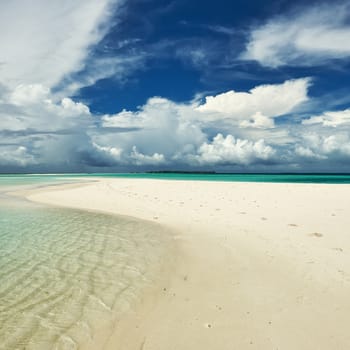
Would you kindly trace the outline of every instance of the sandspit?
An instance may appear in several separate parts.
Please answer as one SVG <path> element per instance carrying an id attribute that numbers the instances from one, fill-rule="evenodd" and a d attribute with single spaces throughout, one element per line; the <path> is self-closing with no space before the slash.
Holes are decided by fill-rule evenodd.
<path id="1" fill-rule="evenodd" d="M 175 267 L 167 272 L 169 278 L 157 286 L 143 305 L 131 310 L 128 316 L 118 325 L 106 348 L 132 350 L 259 349 L 350 349 L 350 335 L 348 328 L 350 321 L 350 185 L 254 183 L 120 179 L 101 179 L 79 186 L 61 186 L 36 190 L 26 195 L 31 200 L 49 204 L 114 213 L 157 222 L 171 229 L 180 251 Z"/>

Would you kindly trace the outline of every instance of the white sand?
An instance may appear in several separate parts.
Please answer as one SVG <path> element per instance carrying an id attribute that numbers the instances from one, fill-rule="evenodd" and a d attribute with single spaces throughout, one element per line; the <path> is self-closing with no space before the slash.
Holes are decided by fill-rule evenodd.
<path id="1" fill-rule="evenodd" d="M 169 281 L 155 287 L 152 295 L 118 327 L 107 348 L 128 350 L 249 349 L 350 349 L 350 185 L 275 184 L 175 181 L 136 179 L 105 179 L 79 187 L 71 186 L 43 189 L 30 194 L 29 199 L 40 202 L 121 214 L 158 222 L 172 228 L 175 232 L 174 237 L 180 248 L 180 255 L 175 269 L 168 271 Z"/>

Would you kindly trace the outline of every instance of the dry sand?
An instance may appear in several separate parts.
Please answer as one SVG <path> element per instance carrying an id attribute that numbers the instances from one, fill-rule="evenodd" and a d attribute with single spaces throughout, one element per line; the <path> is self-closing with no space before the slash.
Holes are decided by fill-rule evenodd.
<path id="1" fill-rule="evenodd" d="M 106 349 L 140 350 L 251 349 L 350 349 L 350 185 L 280 184 L 177 181 L 138 179 L 101 179 L 85 185 L 41 189 L 30 194 L 27 198 L 39 202 L 127 215 L 160 223 L 174 230 L 174 241 L 180 247 L 176 267 L 167 272 L 168 278 L 154 288 L 150 297 L 119 324 Z"/>

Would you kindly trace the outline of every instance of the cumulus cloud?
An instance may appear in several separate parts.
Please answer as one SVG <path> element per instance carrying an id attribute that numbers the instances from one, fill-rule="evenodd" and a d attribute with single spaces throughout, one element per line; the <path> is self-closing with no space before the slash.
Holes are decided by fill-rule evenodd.
<path id="1" fill-rule="evenodd" d="M 248 165 L 252 163 L 260 162 L 269 160 L 274 156 L 275 152 L 272 147 L 268 146 L 263 139 L 254 142 L 247 140 L 235 139 L 233 135 L 228 135 L 225 137 L 221 134 L 217 134 L 210 143 L 203 143 L 198 150 L 198 154 L 194 158 L 201 164 L 231 164 Z"/>
<path id="2" fill-rule="evenodd" d="M 77 127 L 86 127 L 86 123 L 90 123 L 90 112 L 88 107 L 82 103 L 73 101 L 71 98 L 66 97 L 60 100 L 56 101 L 55 96 L 51 94 L 50 90 L 39 84 L 34 84 L 26 85 L 22 84 L 4 94 L 0 103 L 1 130 L 27 130 L 25 129 L 58 131 L 59 130 Z"/>
<path id="3" fill-rule="evenodd" d="M 5 166 L 18 166 L 22 168 L 26 166 L 36 164 L 36 160 L 34 156 L 28 152 L 27 148 L 23 146 L 17 146 L 5 145 L 1 147 L 1 144 L 0 146 L 0 165 Z"/>
<path id="4" fill-rule="evenodd" d="M 307 9 L 303 8 L 300 11 L 283 16 L 273 18 L 266 23 L 251 30 L 245 52 L 241 56 L 242 59 L 255 60 L 263 65 L 275 68 L 284 65 L 306 66 L 313 65 L 322 64 L 331 59 L 341 59 L 350 57 L 350 44 L 348 39 L 350 36 L 350 27 L 348 21 L 348 15 L 350 6 L 347 1 L 342 4 L 338 3 L 333 4 L 318 4 Z"/>
<path id="5" fill-rule="evenodd" d="M 306 125 L 310 125 L 319 124 L 325 126 L 331 127 L 335 127 L 343 125 L 350 125 L 350 109 L 345 109 L 347 110 L 339 111 L 331 111 L 325 112 L 322 114 L 318 116 L 313 116 L 309 118 L 302 121 L 302 124 Z"/>
<path id="6" fill-rule="evenodd" d="M 177 103 L 161 97 L 150 98 L 146 104 L 133 111 L 125 111 L 112 115 L 97 116 L 91 113 L 87 105 L 67 97 L 60 98 L 41 84 L 21 84 L 12 89 L 4 88 L 0 93 L 1 142 L 0 147 L 0 169 L 54 169 L 68 171 L 91 171 L 103 167 L 110 169 L 142 169 L 210 167 L 221 166 L 228 169 L 233 166 L 256 169 L 260 166 L 273 166 L 278 163 L 287 165 L 294 161 L 307 162 L 311 159 L 320 161 L 334 157 L 338 159 L 350 158 L 350 141 L 345 131 L 342 135 L 329 133 L 325 127 L 316 123 L 307 123 L 292 133 L 288 125 L 277 124 L 272 128 L 270 121 L 280 113 L 290 112 L 307 98 L 308 78 L 297 81 L 288 81 L 282 84 L 259 86 L 247 92 L 232 93 L 219 95 L 218 99 L 224 101 L 219 103 L 216 96 L 208 98 L 202 104 L 197 100 L 187 103 Z M 275 100 L 277 104 L 271 107 L 265 104 L 265 99 Z M 290 156 L 287 160 L 282 154 L 283 147 Z M 317 134 L 317 128 L 324 128 L 328 132 Z M 236 122 L 220 123 L 227 118 Z M 281 101 L 277 98 L 280 93 Z"/>
<path id="7" fill-rule="evenodd" d="M 112 166 L 169 166 L 214 164 L 213 158 L 209 161 L 203 150 L 216 150 L 218 164 L 251 164 L 265 159 L 256 149 L 261 145 L 268 146 L 265 141 L 261 144 L 261 140 L 267 137 L 270 144 L 277 144 L 279 139 L 287 140 L 286 132 L 274 128 L 273 118 L 279 114 L 289 112 L 307 98 L 308 79 L 298 79 L 275 85 L 261 85 L 247 92 L 231 92 L 207 98 L 204 104 L 196 100 L 190 103 L 177 103 L 161 97 L 150 98 L 145 105 L 134 111 L 123 111 L 113 115 L 96 116 L 91 113 L 87 105 L 67 97 L 60 98 L 49 89 L 41 84 L 21 84 L 13 88 L 3 89 L 0 98 L 1 135 L 3 142 L 9 143 L 15 140 L 18 145 L 26 148 L 26 152 L 34 158 L 37 164 L 59 164 L 63 167 L 80 166 L 89 167 Z M 220 147 L 227 147 L 232 140 L 234 136 L 234 146 L 223 151 L 222 157 L 218 154 Z M 212 138 L 218 134 L 222 134 L 229 138 L 221 144 L 217 138 Z M 244 130 L 262 130 L 254 134 Z M 246 156 L 238 157 L 239 152 L 246 152 Z M 274 101 L 272 108 L 265 100 Z M 267 133 L 266 128 L 276 131 Z M 271 156 L 271 152 L 266 153 Z"/>
<path id="8" fill-rule="evenodd" d="M 300 142 L 296 145 L 295 150 L 296 154 L 302 157 L 308 158 L 321 159 L 330 159 L 331 161 L 342 160 L 346 160 L 350 161 L 350 136 L 348 132 L 343 132 L 343 131 L 336 134 L 324 135 L 317 134 L 313 132 L 308 132 L 301 136 Z"/>
<path id="9" fill-rule="evenodd" d="M 115 115 L 106 115 L 102 117 L 102 125 L 105 130 L 116 128 L 134 131 L 118 134 L 117 138 L 112 135 L 96 135 L 94 143 L 107 154 L 116 149 L 121 150 L 116 161 L 123 164 L 128 162 L 139 165 L 160 164 L 185 164 L 195 166 L 213 165 L 218 164 L 248 165 L 256 162 L 261 163 L 273 158 L 275 151 L 261 138 L 240 137 L 236 139 L 230 132 L 234 130 L 231 125 L 221 127 L 222 131 L 211 139 L 206 130 L 210 128 L 212 120 L 218 120 L 225 117 L 225 105 L 215 102 L 215 110 L 210 102 L 216 97 L 207 98 L 205 104 L 192 103 L 188 104 L 179 104 L 163 98 L 155 97 L 148 100 L 146 104 L 134 112 L 125 110 Z M 295 88 L 300 82 L 287 83 L 276 88 L 272 85 L 268 85 L 254 89 L 248 93 L 238 93 L 238 95 L 248 95 L 243 97 L 244 106 L 235 111 L 238 118 L 238 111 L 247 117 L 252 113 L 258 125 L 250 127 L 259 127 L 269 122 L 258 110 L 262 105 L 261 94 L 264 95 L 268 89 L 271 95 L 281 92 L 281 100 L 287 100 L 283 94 L 287 87 Z M 287 101 L 276 107 L 275 111 L 287 111 L 299 102 L 293 90 L 293 103 Z M 249 119 L 240 118 L 240 122 L 249 122 Z M 229 101 L 232 106 L 231 111 L 235 108 L 233 102 Z M 112 149 L 105 146 L 112 144 Z M 307 79 L 301 82 L 307 84 Z M 226 137 L 221 133 L 225 131 Z M 300 96 L 299 101 L 304 100 Z M 142 157 L 138 156 L 141 151 Z"/>
<path id="10" fill-rule="evenodd" d="M 39 84 L 32 84 L 26 85 L 22 84 L 11 90 L 5 88 L 0 96 L 0 118 L 1 122 L 0 133 L 1 137 L 0 152 L 0 168 L 6 167 L 43 165 L 47 166 L 54 165 L 62 166 L 76 162 L 79 166 L 79 152 L 89 146 L 88 130 L 93 127 L 93 120 L 88 107 L 82 103 L 74 101 L 70 98 L 57 99 L 50 90 Z M 15 144 L 10 147 L 11 143 Z"/>
<path id="11" fill-rule="evenodd" d="M 102 159 L 106 165 L 134 165 L 138 166 L 153 165 L 157 165 L 165 163 L 165 159 L 163 154 L 155 153 L 151 155 L 147 155 L 139 152 L 134 145 L 129 153 L 121 148 L 106 146 L 101 146 L 93 142 L 93 146 L 98 152 L 98 157 L 102 157 Z"/>
<path id="12" fill-rule="evenodd" d="M 150 99 L 147 103 L 136 111 L 123 111 L 114 115 L 106 115 L 102 117 L 103 134 L 98 134 L 94 136 L 94 142 L 100 146 L 111 145 L 115 147 L 123 149 L 124 162 L 130 161 L 133 164 L 147 164 L 145 165 L 167 163 L 181 161 L 184 155 L 195 152 L 196 148 L 206 140 L 206 136 L 199 124 L 194 121 L 192 117 L 196 112 L 191 105 L 182 104 L 178 104 L 163 98 L 155 97 Z M 112 131 L 116 128 L 129 131 L 124 133 L 120 133 L 116 136 Z M 111 133 L 107 134 L 109 129 L 111 129 Z"/>
<path id="13" fill-rule="evenodd" d="M 134 161 L 136 165 L 158 165 L 166 162 L 163 154 L 155 153 L 152 155 L 146 155 L 139 152 L 138 151 L 136 146 L 133 146 L 132 151 L 130 158 Z"/>
<path id="14" fill-rule="evenodd" d="M 232 90 L 215 96 L 209 96 L 205 98 L 205 103 L 199 106 L 197 110 L 203 113 L 206 118 L 212 120 L 225 118 L 237 122 L 242 127 L 270 128 L 274 126 L 274 118 L 291 112 L 295 107 L 308 100 L 307 90 L 311 82 L 310 78 L 301 78 L 303 79 L 288 80 L 281 84 L 260 85 L 252 89 L 248 92 L 236 92 Z"/>
<path id="15" fill-rule="evenodd" d="M 3 116 L 9 119 L 8 131 L 16 132 L 30 147 L 40 161 L 47 161 L 57 152 L 55 161 L 71 162 L 80 157 L 86 166 L 182 166 L 202 166 L 220 164 L 246 165 L 265 162 L 273 158 L 276 152 L 264 139 L 264 135 L 270 137 L 273 144 L 278 143 L 274 137 L 282 132 L 276 130 L 275 134 L 243 132 L 247 129 L 265 130 L 274 126 L 273 118 L 290 111 L 307 99 L 308 78 L 286 81 L 282 84 L 258 86 L 248 92 L 232 92 L 207 97 L 205 102 L 177 103 L 161 97 L 150 98 L 145 105 L 134 111 L 123 111 L 113 115 L 105 115 L 100 118 L 93 116 L 86 105 L 68 98 L 58 99 L 47 89 L 38 84 L 22 85 L 7 93 L 7 99 L 17 111 L 14 118 L 11 113 Z M 220 132 L 215 132 L 212 126 L 213 121 L 219 126 Z M 224 120 L 230 120 L 227 124 L 219 124 Z M 265 101 L 273 101 L 272 106 Z"/>

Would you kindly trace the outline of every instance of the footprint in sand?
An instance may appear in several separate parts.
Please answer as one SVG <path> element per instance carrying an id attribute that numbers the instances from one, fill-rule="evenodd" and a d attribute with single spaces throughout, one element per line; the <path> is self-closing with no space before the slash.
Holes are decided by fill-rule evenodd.
<path id="1" fill-rule="evenodd" d="M 316 232 L 312 233 L 309 235 L 313 237 L 319 237 L 317 238 L 323 237 L 323 234 Z"/>
<path id="2" fill-rule="evenodd" d="M 343 249 L 341 248 L 333 248 L 333 250 L 341 252 L 343 252 Z"/>

